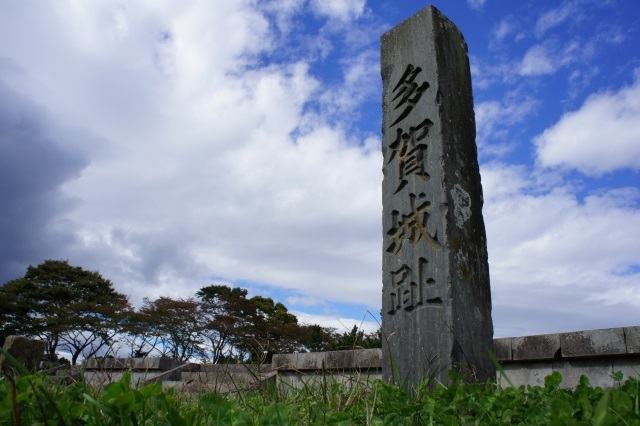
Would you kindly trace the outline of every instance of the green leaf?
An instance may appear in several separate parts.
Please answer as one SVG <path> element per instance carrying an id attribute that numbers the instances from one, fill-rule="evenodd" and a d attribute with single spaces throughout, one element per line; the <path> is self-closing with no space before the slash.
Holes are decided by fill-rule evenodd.
<path id="1" fill-rule="evenodd" d="M 621 382 L 623 378 L 624 375 L 623 375 L 622 371 L 615 371 L 610 375 L 613 380 L 617 382 Z"/>
<path id="2" fill-rule="evenodd" d="M 611 400 L 611 394 L 610 390 L 607 390 L 598 402 L 595 408 L 593 418 L 593 424 L 596 426 L 600 426 L 605 425 L 609 415 L 609 408 Z"/>
<path id="3" fill-rule="evenodd" d="M 629 415 L 633 410 L 633 404 L 631 398 L 623 391 L 618 389 L 614 389 L 612 393 L 612 406 L 613 410 L 624 417 Z"/>
<path id="4" fill-rule="evenodd" d="M 562 376 L 558 371 L 554 371 L 551 375 L 546 376 L 544 380 L 545 384 L 545 389 L 550 390 L 554 390 L 558 388 L 562 381 Z"/>

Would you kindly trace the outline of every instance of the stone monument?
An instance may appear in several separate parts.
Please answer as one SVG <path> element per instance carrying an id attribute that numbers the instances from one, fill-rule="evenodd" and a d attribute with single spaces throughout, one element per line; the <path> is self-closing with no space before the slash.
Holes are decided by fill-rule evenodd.
<path id="1" fill-rule="evenodd" d="M 482 214 L 483 197 L 477 155 L 473 99 L 467 45 L 457 27 L 434 7 L 429 6 L 381 36 L 381 69 L 383 84 L 382 150 L 383 154 L 383 291 L 382 310 L 383 342 L 383 378 L 413 387 L 427 377 L 446 383 L 449 370 L 454 370 L 469 380 L 495 380 L 495 368 L 490 356 L 493 346 L 493 332 L 490 289 L 485 230 Z"/>

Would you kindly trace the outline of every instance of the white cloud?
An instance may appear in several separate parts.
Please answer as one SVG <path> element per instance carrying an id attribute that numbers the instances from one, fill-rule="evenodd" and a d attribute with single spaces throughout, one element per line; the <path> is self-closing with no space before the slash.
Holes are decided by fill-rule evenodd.
<path id="1" fill-rule="evenodd" d="M 640 171 L 640 70 L 636 70 L 635 82 L 630 86 L 624 87 L 617 92 L 606 92 L 593 95 L 587 99 L 580 109 L 564 114 L 559 121 L 535 138 L 538 160 L 543 167 L 557 167 L 574 168 L 588 175 L 599 175 L 619 169 L 628 168 Z"/>
<path id="2" fill-rule="evenodd" d="M 546 12 L 537 20 L 535 27 L 535 32 L 538 37 L 542 36 L 549 30 L 561 24 L 574 15 L 578 13 L 578 4 L 574 1 L 565 1 L 562 5 Z"/>
<path id="3" fill-rule="evenodd" d="M 484 5 L 486 2 L 486 0 L 467 0 L 468 5 L 472 8 L 478 10 L 482 9 Z"/>
<path id="4" fill-rule="evenodd" d="M 582 46 L 578 41 L 569 41 L 562 47 L 558 46 L 553 43 L 538 44 L 531 47 L 525 54 L 518 67 L 518 74 L 522 76 L 539 76 L 551 74 L 562 68 L 574 63 L 579 59 L 588 58 L 593 52 L 586 46 Z"/>
<path id="5" fill-rule="evenodd" d="M 636 188 L 624 188 L 593 193 L 580 202 L 569 187 L 557 187 L 552 190 L 542 190 L 533 183 L 539 179 L 525 168 L 489 163 L 481 168 L 485 199 L 484 217 L 487 228 L 495 324 L 501 325 L 495 330 L 498 336 L 531 334 L 542 332 L 621 326 L 634 323 L 640 299 L 637 287 L 638 273 L 621 274 L 617 272 L 626 267 L 640 264 L 640 251 L 637 238 L 629 229 L 640 229 L 640 191 Z M 553 312 L 553 318 L 547 318 L 548 312 Z M 620 295 L 630 295 L 624 300 Z"/>
<path id="6" fill-rule="evenodd" d="M 559 64 L 551 57 L 547 49 L 541 45 L 535 45 L 526 52 L 519 66 L 519 71 L 520 75 L 529 76 L 534 76 L 552 74 L 557 68 Z"/>
<path id="7" fill-rule="evenodd" d="M 501 43 L 505 38 L 515 30 L 514 19 L 512 16 L 504 17 L 492 30 L 492 34 L 491 44 L 493 45 Z"/>
<path id="8" fill-rule="evenodd" d="M 341 21 L 347 21 L 358 18 L 363 14 L 366 0 L 311 0 L 310 5 L 318 14 Z"/>
<path id="9" fill-rule="evenodd" d="M 57 246 L 46 258 L 61 258 L 103 274 L 136 303 L 144 296 L 188 297 L 209 282 L 276 286 L 301 308 L 312 299 L 322 306 L 331 300 L 368 306 L 377 312 L 380 302 L 381 193 L 381 158 L 379 137 L 352 133 L 349 122 L 379 82 L 376 54 L 366 51 L 336 52 L 336 56 L 354 58 L 330 77 L 341 80 L 328 85 L 306 54 L 288 55 L 298 44 L 279 45 L 304 9 L 290 2 L 280 4 L 286 13 L 279 22 L 276 1 L 256 8 L 254 2 L 200 2 L 188 3 L 138 3 L 120 7 L 87 3 L 48 3 L 36 9 L 23 2 L 12 2 L 10 19 L 0 15 L 0 41 L 0 54 L 19 71 L 6 76 L 5 84 L 41 105 L 58 124 L 36 128 L 42 141 L 53 140 L 62 160 L 72 153 L 82 160 L 62 179 L 48 179 L 63 190 L 50 195 L 53 204 L 74 199 L 53 215 L 49 207 L 37 211 Z M 605 316 L 615 309 L 617 321 L 638 308 L 633 273 L 640 251 L 629 229 L 638 229 L 638 192 L 631 189 L 595 193 L 580 202 L 568 186 L 549 192 L 548 183 L 556 171 L 492 165 L 482 166 L 496 324 L 502 324 L 496 334 L 510 335 L 571 328 L 557 316 L 567 311 L 567 321 L 582 321 L 580 328 L 615 326 Z M 476 111 L 480 143 L 508 133 L 538 110 L 537 99 L 514 95 L 499 101 L 479 102 Z M 632 99 L 639 99 L 637 84 L 618 92 L 595 96 L 574 115 L 584 114 L 592 104 L 607 106 L 602 121 L 614 119 L 627 133 L 638 119 Z M 564 163 L 584 154 L 552 137 L 563 121 L 539 138 L 540 164 Z M 311 3 L 317 12 L 343 24 L 364 14 L 364 1 L 342 2 Z M 341 327 L 337 315 L 305 316 L 299 312 L 299 320 Z M 494 69 L 482 68 L 486 75 L 513 78 L 519 69 L 503 63 Z M 539 312 L 554 308 L 554 315 L 531 315 L 531 324 L 511 321 L 524 311 Z M 323 54 L 334 48 L 330 40 L 304 33 Z M 79 129 L 52 139 L 48 127 L 67 128 L 70 124 Z M 609 131 L 603 145 L 617 149 L 611 135 L 625 137 L 621 127 Z M 522 69 L 534 76 L 549 71 L 523 60 Z M 562 155 L 543 156 L 544 150 L 563 145 Z M 538 57 L 558 58 L 546 44 Z M 27 112 L 21 113 L 25 126 L 35 122 Z M 342 321 L 347 328 L 362 321 L 358 318 Z M 278 59 L 265 64 L 266 54 L 274 54 Z M 605 160 L 614 154 L 604 149 L 599 152 Z M 330 58 L 322 66 L 341 66 Z M 378 325 L 365 318 L 372 332 Z M 626 159 L 635 151 L 627 146 Z"/>
<path id="10" fill-rule="evenodd" d="M 539 105 L 538 101 L 532 98 L 525 98 L 515 95 L 507 95 L 503 101 L 486 101 L 478 103 L 475 107 L 476 124 L 477 132 L 477 141 L 481 156 L 488 155 L 495 155 L 500 156 L 507 153 L 514 148 L 509 137 L 510 130 L 517 124 L 522 122 L 529 116 L 534 114 Z"/>
<path id="11" fill-rule="evenodd" d="M 322 300 L 350 301 L 374 307 L 379 304 L 379 292 L 370 292 L 370 284 L 378 281 L 380 222 L 371 212 L 381 210 L 379 138 L 369 137 L 356 138 L 348 132 L 349 113 L 355 114 L 362 97 L 371 96 L 375 55 L 362 50 L 344 69 L 343 81 L 318 93 L 319 82 L 310 74 L 309 63 L 296 59 L 264 65 L 257 54 L 271 52 L 273 35 L 266 17 L 245 2 L 201 2 L 182 7 L 114 9 L 63 5 L 40 32 L 27 33 L 32 17 L 24 6 L 24 27 L 3 28 L 14 36 L 25 34 L 20 44 L 2 44 L 3 54 L 30 71 L 22 88 L 64 121 L 84 127 L 95 139 L 90 145 L 76 137 L 63 143 L 84 148 L 91 162 L 79 179 L 65 184 L 63 193 L 79 202 L 56 223 L 56 231 L 71 241 L 49 257 L 59 257 L 100 272 L 137 303 L 144 296 L 187 297 L 213 280 L 242 281 L 276 285 Z M 336 2 L 318 6 L 335 17 L 358 16 L 365 2 Z M 87 38 L 67 35 L 65 28 L 87 34 Z M 39 42 L 47 46 L 47 55 L 35 54 Z M 314 107 L 324 102 L 327 111 Z M 116 23 L 110 17 L 120 13 Z M 331 104 L 340 111 L 329 111 Z"/>
<path id="12" fill-rule="evenodd" d="M 355 117 L 354 113 L 359 105 L 365 100 L 371 98 L 378 93 L 377 90 L 380 85 L 379 68 L 378 64 L 379 60 L 379 56 L 370 51 L 366 51 L 346 61 L 343 65 L 343 78 L 340 82 L 320 96 L 320 100 L 322 103 L 323 113 L 328 116 L 339 117 L 344 121 Z"/>

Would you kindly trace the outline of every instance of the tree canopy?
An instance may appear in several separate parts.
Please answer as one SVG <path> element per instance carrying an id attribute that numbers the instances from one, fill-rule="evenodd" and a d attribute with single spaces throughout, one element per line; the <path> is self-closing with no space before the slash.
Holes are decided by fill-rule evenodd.
<path id="1" fill-rule="evenodd" d="M 8 282 L 0 287 L 0 340 L 11 334 L 20 334 L 45 340 L 48 358 L 55 360 L 57 351 L 69 351 L 73 365 L 82 357 L 120 355 L 123 347 L 129 347 L 131 357 L 163 356 L 183 361 L 197 359 L 212 363 L 236 361 L 249 362 L 270 362 L 272 354 L 283 353 L 381 347 L 380 332 L 367 334 L 356 327 L 341 334 L 334 329 L 314 324 L 300 324 L 297 317 L 283 304 L 268 297 L 258 296 L 249 297 L 247 289 L 222 285 L 205 285 L 195 294 L 196 298 L 176 299 L 164 296 L 154 299 L 145 298 L 139 309 L 134 310 L 125 295 L 116 291 L 111 282 L 95 272 L 71 265 L 66 260 L 48 260 L 37 266 L 29 266 L 24 276 Z"/>
<path id="2" fill-rule="evenodd" d="M 299 326 L 297 317 L 289 312 L 284 304 L 274 302 L 273 299 L 260 296 L 247 298 L 248 290 L 220 285 L 212 285 L 201 288 L 196 294 L 201 299 L 206 311 L 210 313 L 210 320 L 207 326 L 208 333 L 207 338 L 213 349 L 213 358 L 217 360 L 221 359 L 226 348 L 228 353 L 239 359 L 255 362 L 268 362 L 274 353 L 292 352 L 301 348 L 302 333 L 303 328 Z"/>
<path id="3" fill-rule="evenodd" d="M 9 314 L 3 317 L 2 334 L 18 333 L 43 339 L 47 344 L 47 355 L 54 359 L 56 349 L 69 351 L 74 365 L 80 355 L 92 356 L 109 344 L 111 340 L 120 330 L 125 317 L 131 312 L 131 307 L 126 296 L 115 291 L 111 282 L 98 273 L 69 265 L 68 261 L 60 260 L 48 260 L 35 267 L 29 266 L 24 277 L 10 281 L 0 288 L 0 297 L 8 307 Z"/>

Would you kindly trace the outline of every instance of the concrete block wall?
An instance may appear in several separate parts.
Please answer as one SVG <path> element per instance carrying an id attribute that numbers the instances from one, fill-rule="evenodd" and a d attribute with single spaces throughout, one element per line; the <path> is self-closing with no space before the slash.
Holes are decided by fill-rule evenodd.
<path id="1" fill-rule="evenodd" d="M 276 380 L 276 373 L 273 369 L 271 364 L 259 364 L 255 365 L 235 364 L 218 364 L 214 365 L 201 365 L 199 369 L 189 372 L 183 372 L 181 375 L 181 382 L 190 390 L 194 390 L 201 391 L 205 390 L 220 393 L 225 393 L 234 392 L 240 390 L 255 389 L 265 385 L 269 382 L 275 384 Z"/>
<path id="2" fill-rule="evenodd" d="M 536 385 L 543 386 L 545 377 L 555 371 L 561 372 L 563 379 L 561 387 L 570 388 L 577 386 L 581 375 L 586 375 L 593 386 L 609 387 L 616 384 L 611 374 L 620 371 L 625 379 L 629 377 L 640 378 L 640 327 L 624 327 L 563 333 L 494 339 L 494 352 L 510 382 L 517 387 L 521 385 Z M 502 385 L 509 385 L 508 381 L 499 374 L 498 377 Z"/>
<path id="3" fill-rule="evenodd" d="M 123 377 L 125 370 L 131 374 L 131 383 L 136 386 L 152 382 L 167 380 L 180 380 L 182 369 L 189 367 L 186 363 L 167 358 L 106 358 L 104 359 L 89 359 L 84 362 L 84 375 L 85 379 L 90 385 L 100 387 L 112 382 L 118 381 Z M 67 374 L 60 371 L 61 375 Z"/>
<path id="4" fill-rule="evenodd" d="M 505 373 L 498 373 L 497 379 L 502 386 L 512 385 L 517 387 L 521 385 L 544 386 L 544 378 L 556 371 L 562 374 L 563 380 L 560 387 L 571 388 L 577 386 L 582 375 L 586 375 L 593 386 L 609 387 L 617 385 L 611 374 L 618 371 L 623 372 L 623 380 L 629 377 L 640 379 L 640 326 L 530 336 L 494 339 L 494 353 Z M 297 386 L 314 378 L 328 373 L 340 378 L 358 373 L 360 377 L 367 377 L 371 379 L 381 378 L 382 354 L 380 349 L 361 350 L 317 353 L 274 355 L 273 366 L 278 374 L 278 381 Z"/>
<path id="5" fill-rule="evenodd" d="M 382 349 L 359 349 L 357 350 L 334 351 L 311 353 L 281 354 L 273 355 L 272 366 L 277 373 L 277 384 L 280 388 L 284 385 L 298 388 L 322 380 L 338 381 L 346 385 L 350 385 L 376 379 L 382 379 Z"/>
<path id="6" fill-rule="evenodd" d="M 160 381 L 166 386 L 178 386 L 187 389 L 207 389 L 223 393 L 245 388 L 256 388 L 270 382 L 282 386 L 301 387 L 320 380 L 337 380 L 347 385 L 382 378 L 382 349 L 361 349 L 354 350 L 312 353 L 281 354 L 273 356 L 272 364 L 255 366 L 241 365 L 203 365 L 184 363 L 158 358 L 88 360 L 85 364 L 85 376 L 90 383 L 101 385 L 120 379 L 125 370 L 131 371 L 134 385 Z M 629 377 L 640 378 L 640 326 L 494 339 L 494 353 L 503 370 L 497 378 L 501 386 L 544 385 L 544 378 L 557 370 L 563 377 L 562 388 L 574 388 L 578 383 L 581 375 L 586 375 L 593 386 L 609 387 L 617 385 L 611 375 L 618 371 L 623 372 L 623 380 Z"/>

